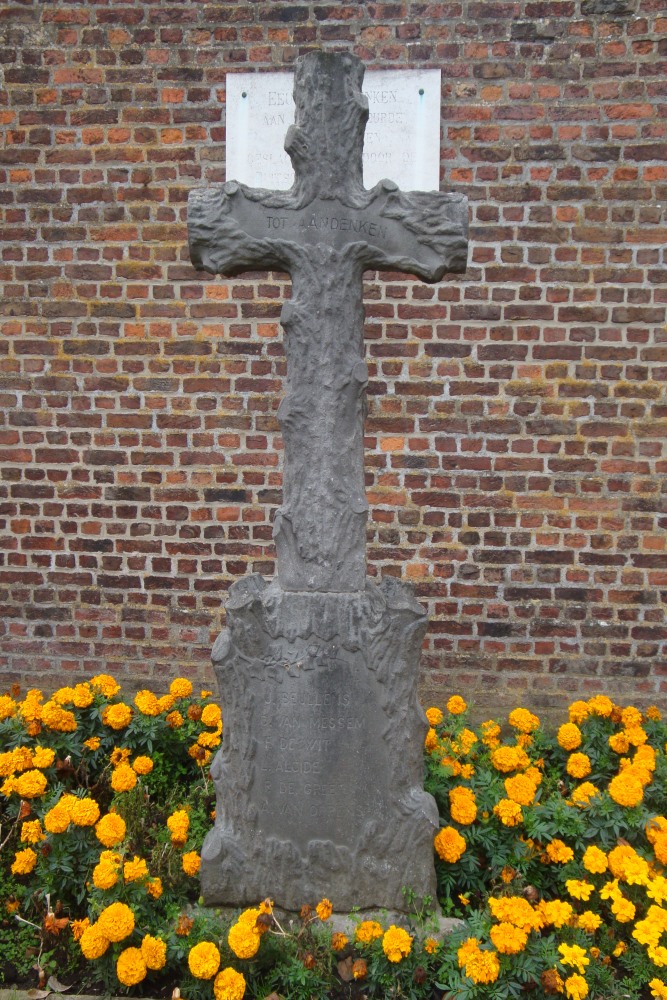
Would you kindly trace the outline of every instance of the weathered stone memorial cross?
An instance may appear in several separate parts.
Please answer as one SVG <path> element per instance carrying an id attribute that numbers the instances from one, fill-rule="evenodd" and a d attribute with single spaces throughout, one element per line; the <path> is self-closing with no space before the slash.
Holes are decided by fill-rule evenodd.
<path id="1" fill-rule="evenodd" d="M 255 574 L 232 585 L 227 606 L 227 625 L 212 651 L 223 702 L 226 740 L 212 768 L 217 790 L 216 820 L 202 851 L 202 885 L 206 903 L 241 905 L 269 896 L 289 910 L 327 895 L 338 909 L 379 906 L 402 909 L 406 887 L 420 897 L 436 894 L 431 841 L 439 823 L 434 800 L 423 791 L 422 747 L 426 724 L 417 699 L 418 661 L 427 618 L 408 587 L 389 577 L 376 586 L 366 579 L 363 441 L 367 371 L 364 359 L 362 281 L 366 268 L 400 271 L 434 282 L 446 272 L 465 271 L 467 252 L 467 200 L 458 194 L 402 192 L 388 180 L 367 191 L 362 181 L 362 150 L 369 105 L 361 90 L 364 65 L 353 56 L 314 52 L 297 60 L 295 76 L 296 122 L 288 131 L 285 143 L 296 177 L 291 191 L 255 190 L 232 181 L 216 189 L 197 189 L 190 194 L 188 216 L 191 259 L 197 268 L 227 275 L 265 268 L 289 271 L 294 292 L 281 311 L 288 367 L 286 393 L 278 412 L 285 446 L 283 504 L 275 519 L 278 578 L 269 584 Z"/>

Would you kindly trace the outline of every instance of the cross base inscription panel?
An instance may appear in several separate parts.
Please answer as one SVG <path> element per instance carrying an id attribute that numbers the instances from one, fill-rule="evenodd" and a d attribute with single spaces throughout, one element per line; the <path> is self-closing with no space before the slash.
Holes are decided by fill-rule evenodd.
<path id="1" fill-rule="evenodd" d="M 203 846 L 201 875 L 204 898 L 208 905 L 246 905 L 270 895 L 281 908 L 296 910 L 327 895 L 337 910 L 378 907 L 405 909 L 404 888 L 410 888 L 418 899 L 436 893 L 432 843 L 439 824 L 435 800 L 423 790 L 423 742 L 428 724 L 416 698 L 419 655 L 427 617 L 407 586 L 389 578 L 354 594 L 285 593 L 276 582 L 270 585 L 255 575 L 232 585 L 227 610 L 227 626 L 212 650 L 224 708 L 225 740 L 212 768 L 217 797 L 215 825 Z"/>

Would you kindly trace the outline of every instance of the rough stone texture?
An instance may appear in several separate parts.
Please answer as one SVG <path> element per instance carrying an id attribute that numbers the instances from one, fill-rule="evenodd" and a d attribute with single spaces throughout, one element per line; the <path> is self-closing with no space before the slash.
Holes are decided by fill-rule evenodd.
<path id="1" fill-rule="evenodd" d="M 227 606 L 227 625 L 213 649 L 226 723 L 224 747 L 211 766 L 217 794 L 216 820 L 202 851 L 202 890 L 207 903 L 242 904 L 270 895 L 279 905 L 296 910 L 306 901 L 329 895 L 338 911 L 358 906 L 405 907 L 405 890 L 434 899 L 436 886 L 432 843 L 439 821 L 435 800 L 424 792 L 422 750 L 426 722 L 416 697 L 419 657 L 427 618 L 407 585 L 390 580 L 366 586 L 363 433 L 367 373 L 363 353 L 362 275 L 365 267 L 391 266 L 436 281 L 447 270 L 465 270 L 467 251 L 467 200 L 459 195 L 401 192 L 387 181 L 366 192 L 362 182 L 362 149 L 369 104 L 361 92 L 364 68 L 356 57 L 316 52 L 297 60 L 294 86 L 296 118 L 284 142 L 296 172 L 290 192 L 271 192 L 229 182 L 220 190 L 195 190 L 189 197 L 190 250 L 194 265 L 230 275 L 254 267 L 285 267 L 293 278 L 293 297 L 283 308 L 282 319 L 287 335 L 288 389 L 279 413 L 285 445 L 284 503 L 275 524 L 279 579 L 269 588 L 259 575 L 234 583 Z"/>
<path id="2" fill-rule="evenodd" d="M 428 726 L 417 700 L 417 664 L 427 616 L 403 584 L 389 579 L 355 594 L 285 593 L 276 581 L 269 586 L 260 576 L 251 576 L 232 585 L 227 610 L 228 627 L 216 642 L 213 654 L 225 716 L 225 742 L 212 767 L 217 792 L 216 819 L 202 850 L 201 881 L 206 902 L 242 905 L 270 895 L 284 909 L 299 909 L 303 902 L 329 896 L 337 910 L 378 906 L 405 910 L 404 886 L 413 889 L 418 898 L 436 893 L 432 841 L 439 824 L 436 803 L 423 789 L 422 744 Z"/>
<path id="3" fill-rule="evenodd" d="M 188 259 L 185 202 L 191 187 L 225 181 L 225 73 L 292 68 L 296 55 L 318 45 L 357 53 L 369 67 L 442 69 L 441 178 L 471 200 L 470 263 L 465 277 L 431 287 L 395 274 L 365 274 L 367 389 L 366 452 L 368 574 L 411 580 L 430 618 L 422 658 L 422 691 L 441 705 L 455 690 L 471 697 L 484 718 L 523 703 L 562 722 L 563 703 L 601 691 L 643 706 L 667 697 L 665 527 L 667 236 L 667 121 L 664 114 L 667 19 L 657 0 L 636 0 L 630 18 L 586 10 L 578 0 L 355 3 L 252 2 L 35 3 L 15 4 L 0 25 L 0 122 L 5 140 L 0 151 L 0 551 L 0 653 L 3 684 L 54 686 L 108 669 L 124 683 L 163 688 L 179 672 L 211 688 L 210 646 L 224 623 L 224 591 L 248 571 L 274 576 L 273 518 L 282 496 L 283 442 L 277 416 L 287 371 L 278 314 L 291 289 L 283 272 L 249 274 L 228 284 L 194 271 Z"/>
<path id="4" fill-rule="evenodd" d="M 282 307 L 281 321 L 285 330 L 288 371 L 286 394 L 278 412 L 285 447 L 284 502 L 274 521 L 279 577 L 284 589 L 341 592 L 364 589 L 366 574 L 365 552 L 368 505 L 364 493 L 363 431 L 368 373 L 364 355 L 362 281 L 365 269 L 380 268 L 410 273 L 432 282 L 440 280 L 445 272 L 464 272 L 467 258 L 468 204 L 463 194 L 434 192 L 402 192 L 388 180 L 367 191 L 362 180 L 363 135 L 368 117 L 368 99 L 361 93 L 364 65 L 353 56 L 317 52 L 297 60 L 294 83 L 296 116 L 284 143 L 296 173 L 293 188 L 288 192 L 254 189 L 232 181 L 217 189 L 195 189 L 189 196 L 188 222 L 191 259 L 196 267 L 228 276 L 259 268 L 287 270 L 292 279 L 292 297 Z"/>

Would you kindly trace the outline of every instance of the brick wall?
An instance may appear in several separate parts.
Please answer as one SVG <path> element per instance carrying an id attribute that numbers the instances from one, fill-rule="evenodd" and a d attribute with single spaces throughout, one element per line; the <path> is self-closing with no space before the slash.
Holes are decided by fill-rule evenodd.
<path id="1" fill-rule="evenodd" d="M 193 184 L 224 180 L 226 72 L 289 68 L 296 56 L 314 46 L 353 50 L 371 67 L 442 68 L 442 182 L 468 194 L 472 208 L 469 273 L 432 287 L 394 275 L 367 275 L 367 352 L 371 374 L 367 434 L 369 573 L 411 579 L 432 618 L 422 661 L 426 698 L 441 701 L 453 691 L 475 696 L 482 712 L 521 702 L 547 712 L 566 698 L 604 690 L 642 705 L 667 693 L 665 505 L 667 243 L 667 5 L 664 0 L 462 0 L 442 3 L 200 2 L 10 2 L 0 21 L 0 110 L 1 308 L 0 543 L 0 687 L 18 680 L 51 686 L 107 668 L 125 682 L 160 687 L 177 672 L 210 684 L 209 648 L 224 619 L 223 598 L 231 581 L 248 572 L 274 573 L 271 520 L 281 496 L 281 441 L 276 416 L 285 370 L 278 316 L 290 285 L 283 274 L 209 280 L 190 267 L 186 243 L 186 197 Z"/>

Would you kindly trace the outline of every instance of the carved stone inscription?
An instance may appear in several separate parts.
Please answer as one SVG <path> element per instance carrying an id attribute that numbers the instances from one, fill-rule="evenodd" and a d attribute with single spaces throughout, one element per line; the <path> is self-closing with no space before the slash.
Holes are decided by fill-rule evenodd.
<path id="1" fill-rule="evenodd" d="M 309 642 L 295 663 L 286 665 L 279 684 L 264 684 L 258 698 L 259 725 L 254 731 L 266 735 L 258 741 L 254 784 L 251 795 L 261 811 L 272 816 L 273 833 L 294 842 L 305 854 L 310 840 L 321 836 L 323 829 L 334 842 L 352 848 L 369 813 L 379 821 L 388 820 L 390 808 L 381 756 L 386 755 L 382 733 L 384 717 L 376 677 L 369 671 L 360 652 L 353 653 L 330 644 Z M 375 778 L 371 789 L 360 778 L 370 772 Z"/>
<path id="2" fill-rule="evenodd" d="M 368 100 L 369 112 L 363 158 L 363 182 L 368 188 L 387 176 L 406 190 L 437 190 L 439 186 L 440 142 L 440 70 L 374 70 L 366 73 L 363 91 Z M 286 129 L 294 122 L 293 77 L 291 73 L 275 73 L 233 73 L 226 76 L 226 119 L 227 141 L 226 176 L 254 186 L 286 190 L 293 184 L 293 172 L 289 158 L 283 148 Z"/>

